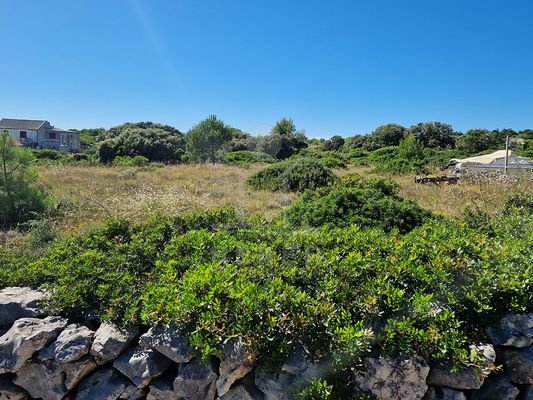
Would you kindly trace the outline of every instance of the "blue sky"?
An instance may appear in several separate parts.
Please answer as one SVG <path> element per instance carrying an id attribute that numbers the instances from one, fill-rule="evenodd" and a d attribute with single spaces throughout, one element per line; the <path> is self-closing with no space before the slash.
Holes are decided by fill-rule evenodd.
<path id="1" fill-rule="evenodd" d="M 61 128 L 110 127 L 124 122 L 149 120 L 173 125 L 184 131 L 209 114 L 215 114 L 229 124 L 254 134 L 266 134 L 279 117 L 288 116 L 311 137 L 347 136 L 371 131 L 379 125 L 393 121 L 407 126 L 422 121 L 450 122 L 457 131 L 479 127 L 524 129 L 533 127 L 533 1 L 451 0 L 367 0 L 292 1 L 267 0 L 0 0 L 0 46 L 3 56 L 0 65 L 0 117 L 46 119 Z"/>

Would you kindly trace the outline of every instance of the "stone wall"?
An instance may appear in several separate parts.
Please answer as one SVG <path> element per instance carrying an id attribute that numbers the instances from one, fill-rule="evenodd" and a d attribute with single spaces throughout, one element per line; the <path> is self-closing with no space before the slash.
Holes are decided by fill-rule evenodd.
<path id="1" fill-rule="evenodd" d="M 124 329 L 110 323 L 98 325 L 73 323 L 59 316 L 48 316 L 39 303 L 44 293 L 25 288 L 7 288 L 0 291 L 0 400 L 42 399 L 47 400 L 74 399 L 86 400 L 145 399 L 151 400 L 160 399 L 263 399 L 268 400 L 289 399 L 294 391 L 310 380 L 321 376 L 328 367 L 327 362 L 313 363 L 304 347 L 297 347 L 276 373 L 256 367 L 242 344 L 236 339 L 225 344 L 220 357 L 203 362 L 198 360 L 186 337 L 173 327 L 153 327 L 142 333 L 137 329 Z M 471 351 L 484 359 L 480 366 L 468 368 L 452 373 L 449 365 L 429 363 L 421 357 L 366 357 L 362 371 L 354 375 L 358 391 L 373 393 L 378 399 L 421 399 L 432 400 L 491 399 L 504 400 L 508 399 L 533 400 L 533 314 L 510 315 L 503 318 L 499 326 L 486 329 L 493 343 L 471 347 Z"/>

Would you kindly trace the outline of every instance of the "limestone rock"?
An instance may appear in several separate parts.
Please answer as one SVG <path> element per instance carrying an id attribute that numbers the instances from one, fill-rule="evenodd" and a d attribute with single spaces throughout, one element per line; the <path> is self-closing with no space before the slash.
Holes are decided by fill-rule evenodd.
<path id="1" fill-rule="evenodd" d="M 508 314 L 502 318 L 499 325 L 495 327 L 490 327 L 486 330 L 494 344 L 503 346 L 522 347 L 526 347 L 533 344 L 533 313 L 527 314 Z"/>
<path id="2" fill-rule="evenodd" d="M 519 349 L 505 349 L 503 352 L 504 366 L 512 381 L 517 384 L 533 384 L 533 345 L 528 347 Z"/>
<path id="3" fill-rule="evenodd" d="M 35 398 L 52 399 L 60 399 L 70 390 L 74 388 L 83 378 L 96 368 L 96 363 L 88 356 L 76 362 L 65 364 L 59 364 L 52 361 L 41 363 L 31 363 L 27 364 L 17 372 L 15 379 L 15 383 L 29 392 L 31 396 Z"/>
<path id="4" fill-rule="evenodd" d="M 117 400 L 129 384 L 127 380 L 118 373 L 114 372 L 112 368 L 106 368 L 106 369 L 95 372 L 79 384 L 77 392 L 74 398 L 76 400 Z"/>
<path id="5" fill-rule="evenodd" d="M 313 363 L 309 352 L 301 345 L 297 345 L 289 354 L 287 359 L 282 366 L 280 373 L 266 372 L 260 368 L 255 370 L 255 386 L 260 389 L 264 396 L 265 400 L 287 400 L 292 398 L 294 394 L 305 387 L 311 379 L 319 378 L 331 367 L 327 359 L 323 360 L 319 363 Z"/>
<path id="6" fill-rule="evenodd" d="M 21 388 L 12 383 L 12 379 L 5 375 L 0 376 L 0 400 L 25 400 L 29 398 L 26 392 Z"/>
<path id="7" fill-rule="evenodd" d="M 479 389 L 482 385 L 485 378 L 478 369 L 468 367 L 459 370 L 455 372 L 451 372 L 451 365 L 447 364 L 433 364 L 427 380 L 428 385 L 444 386 L 456 389 Z"/>
<path id="8" fill-rule="evenodd" d="M 213 366 L 209 363 L 201 363 L 195 360 L 188 364 L 179 365 L 178 374 L 174 381 L 174 391 L 180 399 L 189 400 L 211 400 L 215 398 L 216 392 L 216 381 L 218 377 L 214 370 Z"/>
<path id="9" fill-rule="evenodd" d="M 9 331 L 4 334 L 0 339 L 0 374 L 8 372 L 17 372 L 33 354 L 43 348 L 58 336 L 59 332 L 66 326 L 68 320 L 58 317 L 48 317 L 44 319 L 26 318 L 19 319 L 15 322 Z"/>
<path id="10" fill-rule="evenodd" d="M 463 390 L 478 389 L 482 386 L 485 378 L 483 371 L 478 368 L 470 367 L 466 367 L 454 372 L 451 371 L 452 368 L 450 364 L 441 364 L 433 363 L 427 381 L 428 385 L 443 386 L 455 389 Z M 475 346 L 470 346 L 471 353 L 476 353 L 482 358 L 481 363 L 482 367 L 488 367 L 492 366 L 496 359 L 496 354 L 492 345 L 485 345 Z"/>
<path id="11" fill-rule="evenodd" d="M 45 315 L 44 307 L 40 304 L 45 294 L 41 291 L 28 288 L 14 287 L 8 287 L 0 290 L 0 326 L 10 325 L 20 318 L 27 318 L 40 317 Z"/>
<path id="12" fill-rule="evenodd" d="M 145 388 L 138 388 L 134 385 L 129 385 L 124 391 L 121 395 L 120 394 L 119 400 L 145 400 L 147 396 L 147 389 Z"/>
<path id="13" fill-rule="evenodd" d="M 371 357 L 365 359 L 365 373 L 355 375 L 355 382 L 359 390 L 363 391 L 369 391 L 379 398 L 384 399 L 393 399 L 412 400 L 421 399 L 427 391 L 428 387 L 426 383 L 426 378 L 429 372 L 429 367 L 421 357 L 416 356 L 407 359 L 395 358 L 375 358 Z"/>
<path id="14" fill-rule="evenodd" d="M 70 324 L 59 335 L 54 344 L 54 358 L 59 363 L 66 363 L 75 361 L 79 359 L 83 356 L 89 353 L 90 347 L 94 332 L 85 326 L 78 324 Z"/>
<path id="15" fill-rule="evenodd" d="M 170 365 L 171 361 L 159 353 L 153 350 L 146 350 L 138 346 L 137 346 L 128 350 L 117 359 L 113 364 L 113 366 L 132 381 L 138 388 L 146 387 L 150 382 L 154 378 L 161 375 L 168 367 Z"/>
<path id="16" fill-rule="evenodd" d="M 173 383 L 161 380 L 156 380 L 150 384 L 149 388 L 149 392 L 146 400 L 176 400 L 180 399 L 181 400 L 175 392 L 172 384 Z"/>
<path id="17" fill-rule="evenodd" d="M 253 361 L 249 358 L 245 346 L 239 341 L 235 339 L 232 339 L 223 346 L 223 357 L 219 369 L 220 376 L 216 383 L 218 396 L 221 397 L 227 393 L 233 383 L 247 374 L 253 369 Z"/>
<path id="18" fill-rule="evenodd" d="M 93 359 L 88 356 L 86 356 L 81 359 L 75 362 L 61 365 L 61 369 L 65 375 L 65 387 L 69 390 L 73 389 L 82 379 L 95 369 L 96 369 L 97 365 Z"/>
<path id="19" fill-rule="evenodd" d="M 442 387 L 436 387 L 430 386 L 423 399 L 426 400 L 467 400 L 466 396 L 463 392 L 455 390 L 450 388 Z"/>
<path id="20" fill-rule="evenodd" d="M 151 327 L 148 332 L 144 334 L 140 337 L 139 343 L 142 347 L 155 350 L 161 353 L 176 363 L 185 363 L 190 361 L 194 356 L 194 350 L 189 345 L 188 337 L 184 335 L 172 325 L 168 327 L 162 326 Z"/>
<path id="21" fill-rule="evenodd" d="M 295 381 L 296 379 L 294 375 L 282 372 L 278 374 L 274 373 L 264 373 L 256 374 L 255 380 L 255 384 L 259 390 L 263 393 L 265 400 L 290 400 L 293 393 L 297 391 Z"/>
<path id="22" fill-rule="evenodd" d="M 298 375 L 304 372 L 308 368 L 311 363 L 311 357 L 308 351 L 301 345 L 297 345 L 290 353 L 287 359 L 284 363 L 281 368 L 282 371 L 293 375 Z"/>
<path id="23" fill-rule="evenodd" d="M 136 336 L 138 332 L 136 328 L 125 329 L 109 322 L 104 322 L 96 331 L 94 335 L 93 342 L 90 353 L 95 359 L 98 364 L 100 365 L 115 359 L 126 349 Z"/>
<path id="24" fill-rule="evenodd" d="M 61 369 L 56 363 L 49 363 L 43 364 L 29 363 L 17 372 L 14 383 L 28 391 L 32 398 L 41 398 L 44 400 L 60 400 L 66 395 L 67 390 L 64 384 L 64 377 Z"/>
<path id="25" fill-rule="evenodd" d="M 519 394 L 519 389 L 514 385 L 512 383 L 508 377 L 504 375 L 494 375 L 496 376 L 491 376 L 487 379 L 479 390 L 473 391 L 470 397 L 471 400 L 515 400 Z"/>
<path id="26" fill-rule="evenodd" d="M 233 387 L 227 392 L 223 396 L 219 397 L 219 400 L 262 400 L 262 396 L 261 393 L 253 389 L 253 387 L 247 386 L 242 384 L 238 384 Z"/>

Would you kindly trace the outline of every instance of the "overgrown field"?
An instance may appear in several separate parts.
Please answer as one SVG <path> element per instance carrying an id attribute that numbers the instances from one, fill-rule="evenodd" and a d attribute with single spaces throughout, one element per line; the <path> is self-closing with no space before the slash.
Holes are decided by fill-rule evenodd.
<path id="1" fill-rule="evenodd" d="M 314 187 L 300 195 L 250 189 L 259 167 L 189 166 L 123 168 L 111 167 L 41 167 L 41 181 L 60 203 L 56 211 L 18 238 L 34 238 L 24 246 L 0 247 L 0 287 L 25 285 L 50 289 L 49 308 L 74 320 L 111 319 L 124 324 L 176 324 L 192 338 L 192 343 L 204 357 L 218 353 L 223 342 L 238 336 L 248 347 L 250 357 L 272 365 L 283 359 L 297 342 L 304 345 L 316 358 L 329 357 L 334 366 L 326 379 L 337 392 L 336 398 L 343 398 L 342 390 L 350 385 L 350 370 L 370 348 L 382 352 L 414 352 L 461 365 L 475 365 L 467 345 L 485 340 L 483 327 L 507 313 L 533 311 L 533 196 L 530 181 L 465 181 L 457 185 L 431 186 L 414 185 L 410 177 L 383 179 L 359 169 L 365 177 L 345 171 L 325 181 L 314 163 L 296 159 L 292 175 L 260 174 L 261 179 L 296 181 L 309 168 L 318 172 Z M 50 235 L 51 228 L 57 229 L 58 236 Z"/>

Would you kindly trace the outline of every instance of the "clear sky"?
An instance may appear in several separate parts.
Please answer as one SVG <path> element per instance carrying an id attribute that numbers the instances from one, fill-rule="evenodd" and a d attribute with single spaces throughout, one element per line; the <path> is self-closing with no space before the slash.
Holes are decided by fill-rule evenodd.
<path id="1" fill-rule="evenodd" d="M 311 138 L 371 132 L 378 125 L 394 121 L 406 126 L 423 121 L 449 122 L 457 131 L 479 127 L 524 129 L 533 127 L 533 1 L 453 0 L 326 0 L 0 0 L 0 117 L 44 119 L 61 128 L 109 127 L 128 121 L 151 121 L 171 124 L 184 131 L 208 115 L 215 114 L 229 124 L 254 134 L 266 134 L 279 117 L 288 116 Z"/>

